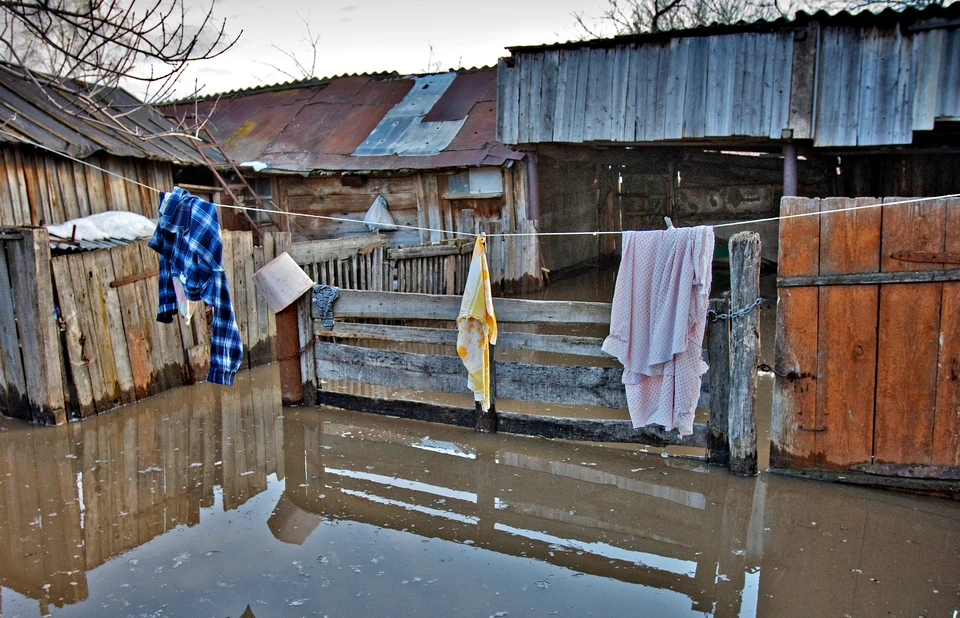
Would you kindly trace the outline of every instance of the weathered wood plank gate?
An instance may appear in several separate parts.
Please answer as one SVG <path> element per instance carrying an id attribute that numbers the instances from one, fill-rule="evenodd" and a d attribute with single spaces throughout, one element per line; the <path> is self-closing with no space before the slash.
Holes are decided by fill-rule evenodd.
<path id="1" fill-rule="evenodd" d="M 782 199 L 781 215 L 818 213 L 781 221 L 775 394 L 771 462 L 775 468 L 849 472 L 900 478 L 894 484 L 923 487 L 923 482 L 902 479 L 960 479 L 960 215 L 960 199 L 934 199 L 896 204 L 901 199 L 888 198 L 882 207 L 876 198 Z M 823 213 L 873 204 L 878 206 L 831 214 Z"/>

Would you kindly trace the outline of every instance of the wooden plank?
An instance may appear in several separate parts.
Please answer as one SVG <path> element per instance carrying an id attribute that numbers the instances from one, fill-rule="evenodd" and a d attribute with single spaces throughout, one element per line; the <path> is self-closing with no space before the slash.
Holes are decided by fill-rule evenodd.
<path id="1" fill-rule="evenodd" d="M 345 323 L 341 322 L 331 331 L 318 331 L 321 336 L 339 339 L 363 339 L 395 342 L 400 343 L 417 343 L 447 345 L 456 345 L 458 333 L 456 329 Z M 612 358 L 601 350 L 602 338 L 518 332 L 507 332 L 501 331 L 498 335 L 497 347 L 571 355 L 607 358 Z"/>
<path id="2" fill-rule="evenodd" d="M 816 451 L 824 456 L 819 465 L 824 468 L 845 468 L 851 464 L 870 460 L 873 446 L 874 392 L 876 381 L 878 288 L 874 286 L 831 286 L 820 289 L 818 328 L 818 379 L 816 427 L 808 428 L 815 432 Z M 880 209 L 865 209 L 820 216 L 820 273 L 825 275 L 878 271 L 880 263 Z M 861 198 L 855 201 L 842 198 L 821 200 L 821 213 L 876 202 L 868 198 Z"/>
<path id="3" fill-rule="evenodd" d="M 891 284 L 881 287 L 879 303 L 879 345 L 876 374 L 877 380 L 874 458 L 875 463 L 930 464 L 933 460 L 933 438 L 935 428 L 942 291 L 943 283 L 923 284 Z M 893 258 L 892 254 L 902 251 L 921 251 L 940 252 L 944 250 L 946 211 L 944 202 L 939 200 L 884 206 L 881 269 L 887 272 L 894 272 L 909 268 L 913 270 L 929 270 L 942 268 L 942 264 L 905 263 Z M 885 201 L 897 201 L 894 197 Z"/>
<path id="4" fill-rule="evenodd" d="M 49 208 L 51 216 L 49 223 L 61 223 L 67 220 L 63 203 L 62 188 L 59 181 L 59 175 L 57 167 L 57 162 L 51 157 L 44 156 L 41 161 L 38 156 L 38 165 L 44 165 L 44 181 L 46 184 L 46 191 L 49 202 Z"/>
<path id="5" fill-rule="evenodd" d="M 827 275 L 803 277 L 783 277 L 778 279 L 777 284 L 779 288 L 787 288 L 817 286 L 835 286 L 893 284 L 939 283 L 960 281 L 960 268 L 940 271 L 912 271 Z"/>
<path id="6" fill-rule="evenodd" d="M 706 135 L 706 99 L 709 88 L 708 83 L 709 40 L 704 37 L 693 37 L 688 40 L 689 49 L 687 70 L 684 78 L 686 82 L 685 87 L 684 107 L 682 111 L 683 124 L 681 130 L 683 137 L 702 137 Z"/>
<path id="7" fill-rule="evenodd" d="M 710 464 L 728 466 L 730 458 L 728 412 L 730 395 L 730 329 L 729 320 L 717 320 L 710 323 L 707 338 L 707 362 L 711 365 L 707 375 L 708 389 L 710 397 L 710 411 L 707 440 L 708 460 Z M 729 299 L 712 299 L 710 303 L 710 310 L 717 314 L 729 313 Z"/>
<path id="8" fill-rule="evenodd" d="M 85 176 L 90 208 L 90 214 L 105 212 L 108 208 L 106 189 L 104 177 L 103 173 L 90 167 L 83 166 L 83 172 Z M 93 156 L 90 161 L 96 165 L 102 165 L 103 161 L 101 157 Z"/>
<path id="9" fill-rule="evenodd" d="M 135 385 L 127 345 L 123 322 L 120 296 L 116 290 L 105 283 L 115 281 L 115 271 L 109 250 L 91 252 L 90 255 L 98 270 L 101 295 L 110 345 L 112 349 L 116 372 L 118 390 L 119 406 L 136 401 Z"/>
<path id="10" fill-rule="evenodd" d="M 458 316 L 461 298 L 455 296 L 342 290 L 334 306 L 335 313 L 338 317 L 404 319 L 428 319 L 451 320 Z M 593 302 L 547 301 L 495 298 L 494 306 L 498 321 L 524 323 L 541 322 L 609 324 L 611 304 Z"/>
<path id="11" fill-rule="evenodd" d="M 85 271 L 82 254 L 65 256 L 71 280 L 77 312 L 77 317 L 82 348 L 81 354 L 77 357 L 79 362 L 87 364 L 90 378 L 93 407 L 88 410 L 82 409 L 81 412 L 96 413 L 99 404 L 105 405 L 107 389 L 103 373 L 102 360 L 99 354 L 99 343 L 97 339 L 97 331 L 94 322 L 89 278 Z"/>
<path id="12" fill-rule="evenodd" d="M 439 230 L 443 230 L 443 222 L 440 211 L 440 199 L 436 176 L 431 174 L 428 175 L 424 174 L 422 178 L 424 193 L 424 204 L 427 210 L 427 215 L 428 227 L 432 229 L 428 232 L 429 242 L 439 242 L 442 238 L 442 234 Z"/>
<path id="13" fill-rule="evenodd" d="M 13 242 L 8 264 L 17 314 L 17 322 L 23 359 L 28 359 L 24 366 L 25 394 L 31 408 L 31 415 L 34 421 L 46 424 L 61 424 L 66 422 L 64 387 L 62 380 L 59 331 L 53 310 L 54 296 L 50 270 L 49 238 L 45 229 L 22 229 L 23 241 Z"/>
<path id="14" fill-rule="evenodd" d="M 8 268 L 7 243 L 0 240 L 0 376 L 3 386 L 0 390 L 0 406 L 10 416 L 14 416 L 14 409 L 21 406 L 21 398 L 26 398 L 26 385 L 14 311 L 13 291 Z"/>
<path id="15" fill-rule="evenodd" d="M 757 367 L 759 356 L 759 308 L 731 321 L 730 390 L 728 417 L 731 473 L 742 476 L 751 476 L 757 474 L 756 413 Z M 735 310 L 752 305 L 759 296 L 760 255 L 761 251 L 759 234 L 752 232 L 742 232 L 730 237 L 729 244 L 731 279 L 731 307 Z"/>
<path id="16" fill-rule="evenodd" d="M 816 427 L 817 401 L 817 357 L 819 289 L 815 287 L 778 288 L 776 332 L 774 405 L 771 428 L 771 466 L 779 468 L 809 468 L 815 465 L 815 434 L 810 430 Z M 820 236 L 820 216 L 788 217 L 813 212 L 820 212 L 819 199 L 784 197 L 781 201 L 781 223 L 779 241 L 778 269 L 785 278 L 819 274 Z"/>
<path id="17" fill-rule="evenodd" d="M 960 466 L 960 380 L 960 283 L 944 283 L 942 291 L 942 298 L 939 339 L 940 345 L 938 367 L 937 394 L 934 424 L 932 464 Z M 946 216 L 944 250 L 960 252 L 960 199 L 952 198 L 945 201 Z"/>
<path id="18" fill-rule="evenodd" d="M 681 437 L 676 430 L 666 431 L 656 425 L 633 429 L 632 421 L 565 418 L 498 411 L 498 432 L 558 439 L 594 442 L 645 444 L 655 446 L 681 446 L 699 448 L 705 448 L 707 443 L 707 426 L 701 423 L 694 424 L 694 433 L 688 436 Z"/>
<path id="19" fill-rule="evenodd" d="M 75 261 L 82 266 L 82 274 L 87 283 L 89 309 L 91 316 L 91 321 L 95 334 L 96 347 L 93 353 L 98 355 L 103 381 L 104 390 L 96 399 L 96 403 L 98 414 L 120 405 L 120 388 L 116 362 L 104 295 L 104 288 L 108 287 L 106 281 L 101 281 L 99 266 L 94 252 L 86 252 L 75 257 Z"/>
<path id="20" fill-rule="evenodd" d="M 62 190 L 63 206 L 65 220 L 75 219 L 80 217 L 80 199 L 78 193 L 83 187 L 77 187 L 73 170 L 73 162 L 68 160 L 57 160 L 57 172 L 59 180 L 59 184 Z"/>
<path id="21" fill-rule="evenodd" d="M 386 244 L 386 238 L 381 235 L 371 235 L 293 243 L 288 252 L 297 264 L 301 266 L 345 257 Z M 283 252 L 278 250 L 277 254 Z"/>
<path id="22" fill-rule="evenodd" d="M 133 284 L 138 291 L 143 315 L 153 329 L 155 344 L 153 348 L 155 366 L 158 370 L 159 388 L 165 390 L 183 385 L 187 379 L 186 360 L 179 321 L 183 318 L 177 314 L 172 324 L 158 323 L 152 313 L 158 303 L 159 289 L 159 278 L 148 278 Z M 147 242 L 138 242 L 140 263 L 142 268 L 148 271 L 159 267 L 158 254 L 147 246 Z"/>
<path id="23" fill-rule="evenodd" d="M 397 352 L 320 342 L 315 345 L 317 377 L 448 393 L 467 393 L 466 376 L 461 360 L 457 357 Z M 547 366 L 498 361 L 497 391 L 500 398 L 621 408 L 627 406 L 621 380 L 622 368 L 613 367 Z"/>
<path id="24" fill-rule="evenodd" d="M 140 296 L 135 284 L 116 288 L 120 303 L 124 331 L 136 396 L 139 401 L 156 393 L 155 370 L 153 358 L 153 338 L 148 321 L 156 321 L 155 309 L 151 315 L 140 303 Z M 139 248 L 134 244 L 114 248 L 110 253 L 113 262 L 115 276 L 131 276 L 135 274 L 141 262 L 139 258 Z M 157 307 L 155 302 L 151 307 Z"/>
<path id="25" fill-rule="evenodd" d="M 802 38 L 793 38 L 790 79 L 785 82 L 789 85 L 789 113 L 786 126 L 792 130 L 794 139 L 811 139 L 813 135 L 814 120 L 813 115 L 814 109 L 815 81 L 817 61 L 818 32 L 814 24 L 801 33 Z"/>
<path id="26" fill-rule="evenodd" d="M 900 464 L 859 464 L 850 467 L 854 471 L 877 475 L 924 479 L 960 480 L 960 467 L 948 465 L 922 465 Z"/>
<path id="27" fill-rule="evenodd" d="M 473 240 L 468 241 L 461 241 L 450 243 L 428 245 L 408 247 L 385 247 L 386 259 L 390 260 L 405 259 L 411 259 L 417 257 L 430 257 L 454 255 L 472 252 L 473 246 Z"/>
<path id="28" fill-rule="evenodd" d="M 954 480 L 924 479 L 897 477 L 891 477 L 848 471 L 791 470 L 771 468 L 771 471 L 781 475 L 812 480 L 850 484 L 891 489 L 952 495 L 960 495 L 960 482 Z"/>
<path id="29" fill-rule="evenodd" d="M 259 332 L 259 321 L 257 302 L 258 295 L 253 281 L 254 267 L 253 242 L 254 236 L 252 232 L 244 232 L 235 245 L 235 255 L 238 281 L 242 281 L 242 290 L 245 294 L 246 315 L 244 319 L 248 332 L 248 346 L 246 366 L 253 367 L 262 363 L 262 349 L 256 349 L 262 338 Z"/>
<path id="30" fill-rule="evenodd" d="M 12 174 L 10 177 L 11 187 L 18 187 L 20 215 L 19 220 L 17 224 L 25 226 L 37 225 L 38 222 L 34 220 L 33 206 L 31 204 L 27 189 L 27 182 L 24 170 L 24 159 L 22 149 L 18 147 L 14 149 L 14 162 L 12 171 L 9 168 L 9 160 L 8 163 L 8 174 Z"/>

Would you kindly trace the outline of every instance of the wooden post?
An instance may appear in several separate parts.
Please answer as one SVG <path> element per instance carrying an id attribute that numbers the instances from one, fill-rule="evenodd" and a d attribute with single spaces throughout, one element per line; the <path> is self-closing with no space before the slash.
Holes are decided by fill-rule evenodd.
<path id="1" fill-rule="evenodd" d="M 731 335 L 730 397 L 728 417 L 731 472 L 744 477 L 757 474 L 757 453 L 755 409 L 757 385 L 757 366 L 759 355 L 759 309 L 755 308 L 741 316 L 732 318 Z M 759 278 L 761 247 L 759 234 L 752 232 L 742 232 L 730 237 L 729 248 L 731 271 L 731 313 L 751 306 L 759 296 Z"/>
<path id="2" fill-rule="evenodd" d="M 298 303 L 293 303 L 276 314 L 277 345 L 279 364 L 281 398 L 283 406 L 295 406 L 303 403 L 303 390 L 304 382 L 302 378 L 299 354 L 300 348 L 298 318 Z"/>
<path id="3" fill-rule="evenodd" d="M 498 417 L 496 410 L 496 378 L 495 345 L 489 345 L 490 373 L 490 406 L 487 411 L 483 411 L 480 402 L 476 402 L 477 418 L 476 430 L 485 433 L 497 433 Z"/>
<path id="4" fill-rule="evenodd" d="M 313 343 L 314 336 L 313 332 L 312 299 L 312 294 L 308 291 L 297 302 L 298 326 L 299 338 L 300 366 L 303 394 L 303 406 L 312 407 L 316 405 L 316 395 L 318 386 L 315 355 Z"/>
<path id="5" fill-rule="evenodd" d="M 717 320 L 709 324 L 709 329 L 707 345 L 710 369 L 707 377 L 708 383 L 710 406 L 708 442 L 708 460 L 709 464 L 728 466 L 730 459 L 728 416 L 730 385 L 730 320 Z M 710 300 L 709 308 L 715 314 L 729 313 L 729 299 L 723 298 Z"/>

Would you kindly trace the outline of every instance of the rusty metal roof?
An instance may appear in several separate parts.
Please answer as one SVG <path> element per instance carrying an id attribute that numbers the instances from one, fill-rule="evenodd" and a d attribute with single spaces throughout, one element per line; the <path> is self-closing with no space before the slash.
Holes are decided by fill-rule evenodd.
<path id="1" fill-rule="evenodd" d="M 156 109 L 144 106 L 135 97 L 120 89 L 114 89 L 100 96 L 107 106 L 120 112 L 134 111 L 125 116 L 124 122 L 130 130 L 124 131 L 108 118 L 95 118 L 80 110 L 64 95 L 53 88 L 43 89 L 16 74 L 18 67 L 0 62 L 0 121 L 4 130 L 51 149 L 78 158 L 84 158 L 98 152 L 119 156 L 157 160 L 188 164 L 203 164 L 195 150 L 186 139 L 172 136 L 144 139 L 135 135 L 157 135 L 172 131 L 176 127 Z M 0 143 L 23 143 L 16 138 L 0 133 Z"/>
<path id="2" fill-rule="evenodd" d="M 172 104 L 165 109 L 173 115 L 197 113 L 209 117 L 208 128 L 236 162 L 262 161 L 276 171 L 307 172 L 378 171 L 496 165 L 525 156 L 495 141 L 497 74 L 495 67 L 415 76 L 399 76 L 395 74 L 350 75 L 235 92 L 189 104 Z"/>

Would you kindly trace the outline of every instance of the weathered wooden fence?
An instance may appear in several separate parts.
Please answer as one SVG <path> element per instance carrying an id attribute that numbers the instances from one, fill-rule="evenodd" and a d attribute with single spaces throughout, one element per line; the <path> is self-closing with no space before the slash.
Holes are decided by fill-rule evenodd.
<path id="1" fill-rule="evenodd" d="M 781 214 L 820 213 L 782 221 L 780 234 L 779 311 L 777 330 L 775 411 L 773 423 L 771 463 L 779 469 L 841 471 L 848 480 L 858 474 L 870 483 L 890 476 L 889 484 L 922 487 L 927 479 L 960 479 L 960 267 L 960 199 L 934 199 L 881 206 L 876 198 L 782 199 Z M 877 207 L 827 214 L 841 209 L 873 205 Z"/>
<path id="2" fill-rule="evenodd" d="M 472 255 L 474 239 L 470 238 L 409 247 L 388 247 L 384 236 L 368 235 L 335 239 L 294 243 L 290 252 L 294 260 L 318 283 L 330 284 L 343 289 L 434 294 L 462 294 Z M 492 285 L 495 292 L 536 288 L 540 281 L 533 282 L 528 272 L 538 272 L 539 266 L 521 263 L 531 255 L 538 255 L 526 245 L 536 244 L 536 237 L 514 237 L 506 238 L 493 236 L 488 239 L 487 253 Z M 484 230 L 494 234 L 502 228 L 491 224 L 483 224 Z M 532 224 L 521 229 L 534 229 Z"/>
<path id="3" fill-rule="evenodd" d="M 204 380 L 209 362 L 209 328 L 207 315 L 199 308 L 189 325 L 178 314 L 171 325 L 156 322 L 158 290 L 158 255 L 142 241 L 110 249 L 55 257 L 51 262 L 63 325 L 67 360 L 68 408 L 85 417 L 151 396 L 161 391 Z M 244 369 L 276 360 L 276 326 L 274 316 L 254 288 L 252 274 L 287 246 L 289 236 L 284 233 L 263 233 L 261 246 L 253 247 L 253 233 L 222 231 L 224 267 L 243 344 Z"/>
<path id="4" fill-rule="evenodd" d="M 158 294 L 158 256 L 142 242 L 102 250 L 51 257 L 47 232 L 41 228 L 4 228 L 0 237 L 0 413 L 44 424 L 60 424 L 74 414 L 82 418 L 148 397 L 162 391 L 205 379 L 209 358 L 208 317 L 200 308 L 188 326 L 179 315 L 171 325 L 156 322 Z M 223 231 L 224 265 L 243 345 L 245 369 L 276 360 L 276 324 L 274 316 L 253 286 L 252 273 L 290 245 L 288 233 L 264 233 L 261 246 L 254 247 L 252 233 Z"/>
<path id="5" fill-rule="evenodd" d="M 374 397 L 316 388 L 324 380 L 357 382 L 418 391 L 460 394 L 466 392 L 465 370 L 458 356 L 447 353 L 421 353 L 384 349 L 384 343 L 415 343 L 452 351 L 456 347 L 457 330 L 449 327 L 459 313 L 460 296 L 342 290 L 333 310 L 338 319 L 439 321 L 439 327 L 407 326 L 341 322 L 331 331 L 325 330 L 307 308 L 300 311 L 301 376 L 304 401 L 349 409 L 511 433 L 596 442 L 619 442 L 711 448 L 710 461 L 731 465 L 733 472 L 747 475 L 756 473 L 756 446 L 755 403 L 758 341 L 756 319 L 744 319 L 736 325 L 742 343 L 735 346 L 732 358 L 728 320 L 713 323 L 708 347 L 709 363 L 727 375 L 706 375 L 704 384 L 718 385 L 701 396 L 702 407 L 710 407 L 710 421 L 694 425 L 694 433 L 686 437 L 653 425 L 635 429 L 629 420 L 561 417 L 498 411 L 495 404 L 488 413 L 478 409 Z M 498 360 L 492 363 L 491 388 L 494 397 L 551 404 L 627 408 L 621 365 L 601 351 L 602 338 L 500 330 L 496 347 L 547 353 L 585 357 L 580 364 L 544 364 Z M 498 323 L 539 325 L 610 324 L 610 303 L 527 300 L 496 298 L 494 302 Z M 734 303 L 748 307 L 754 304 L 759 273 L 759 237 L 747 232 L 732 238 Z M 712 305 L 723 313 L 725 300 Z"/>

